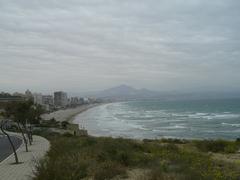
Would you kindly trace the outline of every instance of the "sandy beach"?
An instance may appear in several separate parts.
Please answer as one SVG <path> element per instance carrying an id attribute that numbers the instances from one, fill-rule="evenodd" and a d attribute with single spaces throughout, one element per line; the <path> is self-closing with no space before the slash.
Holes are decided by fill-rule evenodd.
<path id="1" fill-rule="evenodd" d="M 75 108 L 70 108 L 56 111 L 49 114 L 44 114 L 40 117 L 45 120 L 49 120 L 53 118 L 57 121 L 61 122 L 63 121 L 67 121 L 71 123 L 72 122 L 74 117 L 79 114 L 91 108 L 101 105 L 102 104 L 91 104 L 87 105 L 83 105 Z"/>

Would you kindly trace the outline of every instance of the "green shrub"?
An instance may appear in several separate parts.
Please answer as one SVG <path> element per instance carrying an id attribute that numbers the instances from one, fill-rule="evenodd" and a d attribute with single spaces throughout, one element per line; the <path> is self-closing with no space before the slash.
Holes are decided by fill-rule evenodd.
<path id="1" fill-rule="evenodd" d="M 238 146 L 236 144 L 232 143 L 228 144 L 226 147 L 225 145 L 224 152 L 227 153 L 234 153 L 238 150 Z"/>
<path id="2" fill-rule="evenodd" d="M 51 180 L 55 179 L 60 180 L 70 180 L 68 179 L 74 180 L 78 180 L 83 178 L 87 176 L 87 171 L 89 164 L 89 162 L 83 160 L 77 155 L 70 155 L 68 156 L 64 156 L 54 159 L 56 160 L 47 159 L 40 161 L 37 166 L 35 174 L 36 177 L 33 179 L 38 180 Z"/>
<path id="3" fill-rule="evenodd" d="M 179 149 L 177 145 L 173 144 L 168 144 L 164 146 L 165 149 L 172 152 L 177 152 L 175 153 L 179 152 Z"/>
<path id="4" fill-rule="evenodd" d="M 65 137 L 73 137 L 74 135 L 68 132 L 67 132 L 62 135 Z"/>
<path id="5" fill-rule="evenodd" d="M 119 152 L 116 157 L 117 161 L 121 164 L 127 166 L 131 164 L 131 155 L 127 152 L 126 152 L 122 151 L 124 152 Z"/>
<path id="6" fill-rule="evenodd" d="M 195 141 L 194 143 L 195 145 L 200 151 L 205 152 L 224 153 L 232 153 L 236 152 L 239 148 L 239 145 L 235 142 L 220 140 L 205 140 L 203 141 Z"/>
<path id="7" fill-rule="evenodd" d="M 93 176 L 95 180 L 106 180 L 111 179 L 116 176 L 120 175 L 124 175 L 125 173 L 125 169 L 123 167 L 116 163 L 109 161 L 102 163 L 100 166 L 95 169 L 93 173 L 94 173 Z"/>
<path id="8" fill-rule="evenodd" d="M 164 138 L 160 140 L 160 142 L 167 143 L 180 144 L 185 144 L 189 141 L 185 140 L 179 139 L 166 139 Z"/>
<path id="9" fill-rule="evenodd" d="M 167 178 L 165 177 L 163 172 L 162 169 L 158 168 L 155 168 L 151 170 L 148 174 L 146 178 L 146 179 L 153 180 L 167 180 Z"/>
<path id="10" fill-rule="evenodd" d="M 162 142 L 158 140 L 148 141 L 143 142 L 132 140 L 119 138 L 115 139 L 111 138 L 79 137 L 67 137 L 64 135 L 59 135 L 55 136 L 50 136 L 51 148 L 44 160 L 40 162 L 37 168 L 35 180 L 50 180 L 54 179 L 63 180 L 72 180 L 84 178 L 89 179 L 93 178 L 97 180 L 117 178 L 117 176 L 125 176 L 127 170 L 134 169 L 144 169 L 150 172 L 146 179 L 158 180 L 159 179 L 197 179 L 240 179 L 240 171 L 236 166 L 214 160 L 205 152 L 212 151 L 216 151 L 231 152 L 235 151 L 237 143 L 225 141 L 196 141 L 192 144 L 189 143 L 186 147 L 193 146 L 193 145 L 197 147 L 202 151 L 197 151 L 196 148 L 187 149 L 183 145 L 179 146 L 179 142 L 176 144 L 172 142 Z"/>
<path id="11" fill-rule="evenodd" d="M 62 121 L 61 123 L 61 127 L 64 129 L 66 129 L 69 124 L 69 122 L 67 121 Z"/>

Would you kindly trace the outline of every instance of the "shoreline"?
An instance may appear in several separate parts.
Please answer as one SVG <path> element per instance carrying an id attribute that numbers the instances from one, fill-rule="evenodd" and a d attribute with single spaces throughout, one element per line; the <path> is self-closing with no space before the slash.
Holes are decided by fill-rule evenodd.
<path id="1" fill-rule="evenodd" d="M 90 109 L 103 105 L 103 103 L 99 104 L 92 104 L 86 107 L 85 107 L 78 112 L 73 114 L 67 118 L 67 122 L 71 123 L 69 124 L 75 124 L 73 122 L 75 118 L 75 117 L 84 112 L 89 110 Z"/>
<path id="2" fill-rule="evenodd" d="M 56 111 L 49 114 L 44 114 L 41 116 L 43 120 L 45 120 L 47 121 L 53 118 L 57 121 L 61 122 L 66 121 L 70 123 L 70 124 L 74 124 L 73 121 L 76 116 L 90 109 L 104 104 L 105 103 L 102 103 L 98 104 L 91 104 L 79 106 L 75 108 L 70 108 Z"/>
<path id="3" fill-rule="evenodd" d="M 110 104 L 108 103 L 99 103 L 95 104 L 91 104 L 83 105 L 73 108 L 64 109 L 53 112 L 49 114 L 46 114 L 42 115 L 42 118 L 47 121 L 53 118 L 55 118 L 56 121 L 61 122 L 66 121 L 70 124 L 75 124 L 79 125 L 79 130 L 83 130 L 80 127 L 82 123 L 74 122 L 73 122 L 75 119 L 75 117 L 88 110 L 93 108 L 107 104 Z M 190 140 L 216 140 L 220 139 L 228 141 L 234 141 L 239 138 L 238 137 L 233 139 L 223 138 L 211 138 L 207 137 L 203 138 L 199 137 L 189 137 L 185 136 L 185 137 L 174 136 L 170 136 L 162 135 L 158 137 L 138 137 L 118 135 L 114 135 L 108 134 L 109 135 L 104 135 L 100 133 L 90 133 L 89 136 L 98 137 L 109 137 L 116 138 L 120 137 L 130 139 L 140 140 L 149 139 L 153 140 L 154 139 L 171 139 Z M 89 131 L 89 129 L 85 129 L 88 131 Z"/>

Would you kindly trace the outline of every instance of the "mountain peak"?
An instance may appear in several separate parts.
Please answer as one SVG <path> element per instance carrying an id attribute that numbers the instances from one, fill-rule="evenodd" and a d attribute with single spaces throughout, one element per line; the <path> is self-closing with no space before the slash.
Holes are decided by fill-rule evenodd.
<path id="1" fill-rule="evenodd" d="M 151 96 L 156 95 L 156 93 L 146 89 L 140 89 L 140 90 L 124 84 L 108 89 L 104 90 L 99 93 L 98 92 L 98 97 L 119 98 L 117 99 L 135 99 L 142 98 L 153 97 Z"/>
<path id="2" fill-rule="evenodd" d="M 124 84 L 117 86 L 110 89 L 115 89 L 128 90 L 136 90 L 136 89 L 130 86 Z"/>

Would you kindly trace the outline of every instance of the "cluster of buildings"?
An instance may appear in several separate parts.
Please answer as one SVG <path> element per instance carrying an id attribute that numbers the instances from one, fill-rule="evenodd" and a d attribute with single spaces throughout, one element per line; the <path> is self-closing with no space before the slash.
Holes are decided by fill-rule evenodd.
<path id="1" fill-rule="evenodd" d="M 52 95 L 43 95 L 40 93 L 33 93 L 32 95 L 34 103 L 37 104 L 44 106 L 46 110 L 51 111 L 49 110 L 58 109 L 69 107 L 74 107 L 85 104 L 93 103 L 97 102 L 97 100 L 92 98 L 88 98 L 74 97 L 68 98 L 68 96 L 66 92 L 61 91 L 57 91 Z M 25 94 L 29 93 L 29 90 L 25 92 Z"/>
<path id="2" fill-rule="evenodd" d="M 60 91 L 54 92 L 53 95 L 44 95 L 40 93 L 32 93 L 32 92 L 28 90 L 24 93 L 26 94 L 16 93 L 12 94 L 12 95 L 4 93 L 6 94 L 1 96 L 0 97 L 0 102 L 2 101 L 6 102 L 13 101 L 19 101 L 24 100 L 31 99 L 35 102 L 34 103 L 42 106 L 48 111 L 70 107 L 75 107 L 80 105 L 99 102 L 100 101 L 92 98 L 88 98 L 74 97 L 68 98 L 68 96 L 66 92 Z"/>

